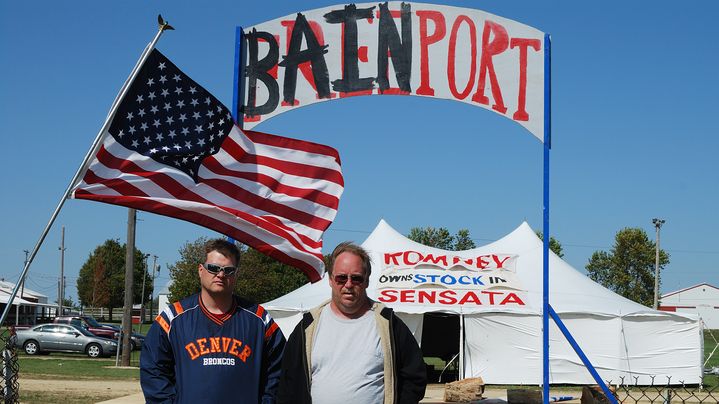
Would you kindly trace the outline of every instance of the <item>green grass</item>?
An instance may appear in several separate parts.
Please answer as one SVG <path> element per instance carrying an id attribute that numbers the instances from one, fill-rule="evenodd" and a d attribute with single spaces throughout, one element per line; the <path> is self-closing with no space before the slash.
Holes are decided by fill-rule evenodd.
<path id="1" fill-rule="evenodd" d="M 82 393 L 62 391 L 21 391 L 21 402 L 24 404 L 40 404 L 53 403 L 76 404 L 90 404 L 117 398 L 118 394 L 95 394 L 90 396 L 86 393 Z"/>
<path id="2" fill-rule="evenodd" d="M 719 365 L 719 347 L 710 358 L 709 356 L 717 345 L 717 341 L 719 341 L 719 330 L 704 330 L 704 358 L 705 362 L 709 358 L 708 362 L 706 363 L 705 368 L 711 368 Z M 719 376 L 715 375 L 704 375 L 703 382 L 704 387 L 708 389 L 714 388 L 719 386 Z"/>
<path id="3" fill-rule="evenodd" d="M 39 378 L 47 377 L 73 379 L 90 379 L 139 380 L 139 368 L 116 368 L 114 359 L 85 359 L 80 356 L 75 356 L 55 354 L 48 356 L 35 356 L 19 355 L 20 377 Z M 134 366 L 137 366 L 138 361 L 134 361 Z"/>
<path id="4" fill-rule="evenodd" d="M 714 339 L 716 338 L 719 342 L 719 330 L 704 330 L 704 360 L 706 360 L 714 349 L 718 343 Z M 710 368 L 715 366 L 719 366 L 719 348 L 711 358 L 707 363 L 705 367 Z"/>

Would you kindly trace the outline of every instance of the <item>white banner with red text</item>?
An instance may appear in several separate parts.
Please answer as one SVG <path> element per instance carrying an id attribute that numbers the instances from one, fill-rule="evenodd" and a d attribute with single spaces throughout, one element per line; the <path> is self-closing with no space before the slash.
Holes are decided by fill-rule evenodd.
<path id="1" fill-rule="evenodd" d="M 545 52 L 544 33 L 527 25 L 479 10 L 413 2 L 342 4 L 293 14 L 244 29 L 239 44 L 243 50 L 236 71 L 239 116 L 244 129 L 248 129 L 278 114 L 314 103 L 362 95 L 411 95 L 454 100 L 490 110 L 522 125 L 541 141 L 543 137 L 545 92 L 544 57 Z M 442 120 L 442 116 L 428 116 L 427 119 Z"/>
<path id="2" fill-rule="evenodd" d="M 530 310 L 527 306 L 526 290 L 516 273 L 516 265 L 517 255 L 496 253 L 473 256 L 465 256 L 409 250 L 385 252 L 381 253 L 382 259 L 379 276 L 376 278 L 377 300 L 387 304 L 434 306 L 441 309 L 472 311 L 496 308 L 509 308 L 519 311 Z"/>

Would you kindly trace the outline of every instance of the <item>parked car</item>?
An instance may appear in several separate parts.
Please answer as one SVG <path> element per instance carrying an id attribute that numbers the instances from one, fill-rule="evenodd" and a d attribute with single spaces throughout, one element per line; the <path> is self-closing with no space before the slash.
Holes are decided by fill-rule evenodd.
<path id="1" fill-rule="evenodd" d="M 16 345 L 23 348 L 26 354 L 32 355 L 49 352 L 68 352 L 83 353 L 93 358 L 111 355 L 117 351 L 117 343 L 113 340 L 95 336 L 84 328 L 71 325 L 57 324 L 41 324 L 33 327 L 27 330 L 18 330 L 17 333 Z"/>
<path id="2" fill-rule="evenodd" d="M 133 350 L 140 349 L 144 343 L 145 335 L 143 335 L 133 331 L 131 335 L 130 342 Z M 119 326 L 115 324 L 97 323 L 102 326 L 112 328 L 117 332 L 121 331 Z"/>
<path id="3" fill-rule="evenodd" d="M 119 327 L 99 323 L 94 317 L 82 315 L 83 316 L 60 316 L 55 318 L 54 322 L 60 324 L 70 324 L 83 327 L 92 333 L 98 336 L 115 340 L 117 340 L 120 333 Z M 144 341 L 144 335 L 132 332 L 130 339 L 131 349 L 136 350 L 141 348 Z"/>

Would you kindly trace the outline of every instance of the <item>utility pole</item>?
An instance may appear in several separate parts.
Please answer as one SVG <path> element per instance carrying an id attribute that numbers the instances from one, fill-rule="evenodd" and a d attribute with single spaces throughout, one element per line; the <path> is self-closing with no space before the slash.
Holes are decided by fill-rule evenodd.
<path id="1" fill-rule="evenodd" d="M 665 223 L 665 220 L 657 218 L 651 219 L 655 227 L 656 233 L 655 258 L 655 269 L 654 290 L 654 294 L 653 307 L 656 311 L 658 308 L 659 270 L 660 248 L 660 230 L 661 226 Z"/>
<path id="2" fill-rule="evenodd" d="M 64 288 L 64 253 L 66 249 L 64 245 L 65 233 L 65 226 L 62 226 L 61 235 L 61 244 L 59 248 L 61 253 L 60 268 L 60 274 L 58 292 L 58 316 L 63 315 L 63 310 Z"/>
<path id="3" fill-rule="evenodd" d="M 15 324 L 19 326 L 20 308 L 20 304 L 19 304 L 17 305 L 16 306 L 16 319 Z M 29 252 L 28 250 L 23 250 L 25 254 L 25 258 L 24 262 L 23 267 L 27 265 Z M 21 300 L 24 296 L 24 279 L 21 279 L 21 285 L 20 283 L 21 289 Z"/>
<path id="4" fill-rule="evenodd" d="M 28 260 L 29 250 L 23 250 L 25 254 L 25 258 L 23 266 L 27 265 Z M 25 297 L 24 296 L 24 279 L 22 279 L 21 282 L 21 298 Z"/>
<path id="5" fill-rule="evenodd" d="M 141 333 L 143 323 L 145 319 L 144 310 L 145 285 L 147 272 L 147 261 L 151 254 L 148 253 L 143 256 L 144 269 L 143 270 L 143 277 L 141 297 L 140 310 L 140 319 L 139 332 Z"/>
<path id="6" fill-rule="evenodd" d="M 132 331 L 133 286 L 133 282 L 135 239 L 136 217 L 136 210 L 129 207 L 128 212 L 127 234 L 126 253 L 125 289 L 124 300 L 124 307 L 122 327 L 122 366 L 130 366 L 130 338 Z"/>
<path id="7" fill-rule="evenodd" d="M 154 286 L 155 270 L 160 268 L 157 266 L 157 262 L 158 256 L 153 254 L 153 258 L 152 277 L 151 276 L 152 283 L 150 297 L 150 321 L 153 321 L 154 317 L 153 316 L 153 304 Z"/>

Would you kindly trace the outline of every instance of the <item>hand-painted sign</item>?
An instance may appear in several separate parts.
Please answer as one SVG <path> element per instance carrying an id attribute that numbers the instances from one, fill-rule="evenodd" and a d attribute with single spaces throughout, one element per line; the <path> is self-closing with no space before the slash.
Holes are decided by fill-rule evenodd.
<path id="1" fill-rule="evenodd" d="M 544 108 L 544 34 L 534 28 L 478 10 L 420 3 L 391 2 L 338 5 L 299 13 L 270 21 L 245 29 L 239 44 L 242 48 L 241 60 L 238 64 L 237 113 L 246 129 L 278 114 L 309 104 L 359 95 L 411 95 L 450 99 L 489 109 L 522 125 L 538 138 L 543 140 Z"/>
<path id="2" fill-rule="evenodd" d="M 516 255 L 506 254 L 488 254 L 473 256 L 405 250 L 382 253 L 381 272 L 377 280 L 378 300 L 385 303 L 402 303 L 428 305 L 444 307 L 452 306 L 491 307 L 501 306 L 523 308 L 526 304 L 525 290 L 516 274 Z"/>

